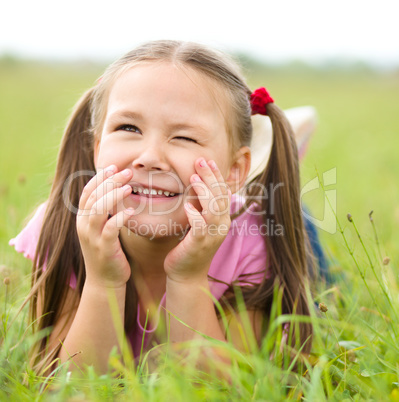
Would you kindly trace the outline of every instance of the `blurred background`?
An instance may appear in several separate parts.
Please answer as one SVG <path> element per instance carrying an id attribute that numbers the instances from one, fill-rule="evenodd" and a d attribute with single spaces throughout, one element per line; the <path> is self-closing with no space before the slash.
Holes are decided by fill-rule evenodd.
<path id="1" fill-rule="evenodd" d="M 338 219 L 345 230 L 348 223 L 345 215 L 350 212 L 367 239 L 374 241 L 368 215 L 374 209 L 374 218 L 383 248 L 391 257 L 398 256 L 399 192 L 399 43 L 398 4 L 396 0 L 382 0 L 378 2 L 338 0 L 331 2 L 312 0 L 275 2 L 255 0 L 248 2 L 229 0 L 192 2 L 179 0 L 163 1 L 81 1 L 19 0 L 0 4 L 0 265 L 14 265 L 20 263 L 7 241 L 21 230 L 28 216 L 48 195 L 54 171 L 58 148 L 65 124 L 73 106 L 84 90 L 92 85 L 108 64 L 142 42 L 154 39 L 176 39 L 200 42 L 230 53 L 240 60 L 251 88 L 267 86 L 279 107 L 286 108 L 305 105 L 313 105 L 318 113 L 318 125 L 301 166 L 302 185 L 335 168 L 337 181 L 325 188 L 337 196 L 336 209 Z M 325 202 L 323 190 L 319 188 L 305 194 L 303 199 L 316 219 L 322 220 L 329 206 Z M 333 261 L 343 247 L 338 229 L 334 233 L 320 232 L 324 246 Z"/>

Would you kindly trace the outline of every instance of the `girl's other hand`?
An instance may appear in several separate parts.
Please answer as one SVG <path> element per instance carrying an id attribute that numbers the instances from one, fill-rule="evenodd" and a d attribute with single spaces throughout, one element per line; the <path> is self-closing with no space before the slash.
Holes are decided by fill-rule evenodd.
<path id="1" fill-rule="evenodd" d="M 77 220 L 77 231 L 86 267 L 86 282 L 99 286 L 117 288 L 125 285 L 131 274 L 129 263 L 121 247 L 119 239 L 119 232 L 133 214 L 134 209 L 126 209 L 118 212 L 109 218 L 109 213 L 131 193 L 132 189 L 127 183 L 132 179 L 132 172 L 128 169 L 118 173 L 116 166 L 111 166 L 101 171 L 92 178 L 85 187 L 80 198 Z"/>
<path id="2" fill-rule="evenodd" d="M 164 267 L 168 278 L 178 282 L 199 281 L 206 279 L 210 265 L 214 256 L 228 233 L 231 224 L 230 213 L 231 192 L 215 162 L 211 160 L 208 163 L 201 157 L 195 164 L 196 174 L 191 175 L 191 183 L 202 207 L 201 213 L 190 203 L 186 202 L 184 205 L 186 214 L 191 227 L 184 238 L 175 248 L 170 251 L 165 260 Z"/>

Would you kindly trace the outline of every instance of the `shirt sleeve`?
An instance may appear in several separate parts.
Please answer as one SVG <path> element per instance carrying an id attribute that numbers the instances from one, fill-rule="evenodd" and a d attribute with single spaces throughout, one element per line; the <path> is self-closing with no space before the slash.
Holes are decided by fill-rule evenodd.
<path id="1" fill-rule="evenodd" d="M 262 219 L 261 215 L 256 215 L 256 207 L 253 203 L 248 209 L 232 221 L 229 232 L 213 259 L 209 270 L 210 282 L 210 288 L 213 295 L 219 299 L 232 283 L 238 284 L 241 286 L 248 286 L 260 283 L 267 274 L 267 254 L 265 242 L 261 231 Z M 237 198 L 232 201 L 232 212 L 236 208 Z"/>
<path id="2" fill-rule="evenodd" d="M 240 253 L 232 280 L 238 281 L 241 286 L 259 284 L 267 273 L 267 253 L 265 241 L 262 232 L 262 227 L 263 223 L 261 215 L 257 215 L 255 204 L 252 204 L 242 215 L 232 222 L 232 231 L 237 231 L 236 235 L 240 234 L 242 240 L 240 246 Z"/>
<path id="3" fill-rule="evenodd" d="M 39 206 L 33 216 L 28 223 L 20 233 L 14 238 L 9 241 L 9 246 L 14 246 L 16 251 L 24 254 L 25 258 L 31 259 L 33 261 L 35 254 L 39 238 L 47 203 L 47 201 Z"/>
<path id="4" fill-rule="evenodd" d="M 22 254 L 27 258 L 33 261 L 35 256 L 37 246 L 39 239 L 45 213 L 47 205 L 47 201 L 39 206 L 33 216 L 28 223 L 18 235 L 10 240 L 9 243 L 10 246 L 14 246 L 16 251 Z M 72 288 L 76 288 L 76 277 L 72 269 L 69 285 Z M 44 272 L 46 265 L 47 258 L 42 268 Z"/>
<path id="5" fill-rule="evenodd" d="M 258 235 L 245 238 L 241 248 L 241 252 L 236 271 L 233 280 L 237 282 L 242 286 L 254 285 L 260 283 L 267 273 L 267 255 L 265 242 L 260 233 Z"/>

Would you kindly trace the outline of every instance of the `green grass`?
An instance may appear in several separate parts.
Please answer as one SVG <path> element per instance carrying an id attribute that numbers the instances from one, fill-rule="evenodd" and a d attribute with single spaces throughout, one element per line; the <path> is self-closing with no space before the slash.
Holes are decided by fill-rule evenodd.
<path id="1" fill-rule="evenodd" d="M 146 373 L 145 364 L 136 369 L 121 369 L 124 375 L 118 379 L 108 375 L 99 377 L 90 370 L 82 380 L 70 378 L 64 366 L 53 380 L 36 377 L 27 366 L 26 355 L 33 338 L 27 327 L 26 310 L 10 325 L 29 287 L 30 263 L 8 246 L 8 240 L 20 231 L 27 216 L 48 194 L 62 131 L 71 109 L 81 93 L 95 81 L 102 69 L 94 64 L 56 65 L 12 61 L 0 63 L 0 132 L 2 143 L 0 150 L 0 311 L 2 316 L 0 346 L 0 400 L 133 400 L 229 400 L 233 399 L 280 400 L 284 398 L 314 400 L 399 400 L 399 361 L 398 256 L 399 190 L 396 179 L 399 175 L 398 148 L 399 121 L 397 117 L 399 85 L 399 74 L 358 70 L 264 69 L 253 68 L 250 87 L 267 86 L 280 107 L 286 108 L 309 104 L 315 106 L 319 114 L 319 125 L 302 165 L 302 184 L 335 167 L 338 181 L 324 190 L 337 190 L 337 233 L 320 232 L 324 248 L 330 259 L 336 281 L 330 286 L 318 285 L 314 298 L 328 306 L 328 313 L 314 312 L 315 340 L 311 358 L 304 375 L 295 374 L 289 367 L 279 364 L 279 331 L 269 331 L 262 350 L 248 355 L 231 368 L 232 385 L 215 375 L 206 375 L 166 357 L 155 374 Z M 322 219 L 325 206 L 322 187 L 304 196 L 304 200 L 316 218 Z M 387 255 L 392 260 L 384 266 L 382 260 Z M 118 360 L 115 356 L 110 362 L 118 369 Z M 2 283 L 5 276 L 11 280 L 9 286 Z M 352 223 L 346 218 L 347 212 L 353 216 Z M 368 219 L 372 209 L 373 223 Z M 379 248 L 374 234 L 378 234 Z"/>

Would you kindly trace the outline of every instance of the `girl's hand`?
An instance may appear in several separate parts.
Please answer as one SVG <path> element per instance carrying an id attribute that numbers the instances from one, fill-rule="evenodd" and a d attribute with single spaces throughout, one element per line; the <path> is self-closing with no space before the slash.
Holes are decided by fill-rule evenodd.
<path id="1" fill-rule="evenodd" d="M 213 160 L 207 163 L 203 158 L 196 160 L 195 168 L 198 173 L 191 176 L 191 183 L 198 196 L 202 209 L 201 213 L 190 203 L 184 203 L 185 211 L 191 227 L 183 240 L 173 249 L 169 253 L 165 259 L 164 266 L 168 278 L 180 282 L 194 281 L 206 279 L 210 265 L 214 256 L 228 233 L 231 224 L 230 213 L 231 192 L 228 188 L 220 171 Z"/>
<path id="2" fill-rule="evenodd" d="M 133 209 L 122 210 L 109 218 L 109 213 L 131 193 L 132 189 L 127 183 L 131 180 L 132 172 L 128 169 L 115 174 L 117 169 L 114 165 L 101 171 L 88 182 L 83 191 L 80 199 L 77 220 L 77 231 L 85 263 L 86 273 L 86 282 L 105 287 L 119 287 L 125 285 L 131 274 L 129 263 L 121 247 L 119 239 L 119 232 L 134 212 Z"/>

